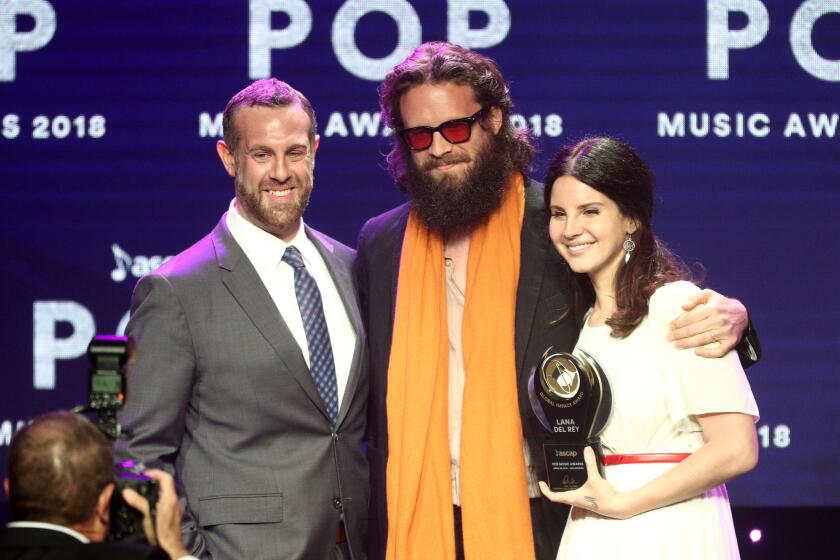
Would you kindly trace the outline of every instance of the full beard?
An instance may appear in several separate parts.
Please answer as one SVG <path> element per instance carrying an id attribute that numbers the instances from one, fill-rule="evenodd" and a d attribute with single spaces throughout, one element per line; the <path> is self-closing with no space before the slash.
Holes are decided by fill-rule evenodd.
<path id="1" fill-rule="evenodd" d="M 283 235 L 291 228 L 298 224 L 310 200 L 312 189 L 312 183 L 306 184 L 297 180 L 293 180 L 286 184 L 280 184 L 272 180 L 263 181 L 256 191 L 247 189 L 238 172 L 235 179 L 235 188 L 237 202 L 247 215 L 258 221 L 257 226 L 275 235 Z M 279 205 L 272 204 L 262 197 L 261 193 L 264 189 L 281 190 L 290 187 L 294 188 L 294 192 L 300 193 L 297 202 Z"/>
<path id="2" fill-rule="evenodd" d="M 478 152 L 466 176 L 459 181 L 448 177 L 437 180 L 430 174 L 436 163 L 454 163 L 464 160 L 444 158 L 421 169 L 411 157 L 406 162 L 406 171 L 400 182 L 410 198 L 420 220 L 431 229 L 441 232 L 444 236 L 468 232 L 486 220 L 489 215 L 500 206 L 512 167 L 508 157 L 504 157 L 502 142 L 494 136 Z"/>

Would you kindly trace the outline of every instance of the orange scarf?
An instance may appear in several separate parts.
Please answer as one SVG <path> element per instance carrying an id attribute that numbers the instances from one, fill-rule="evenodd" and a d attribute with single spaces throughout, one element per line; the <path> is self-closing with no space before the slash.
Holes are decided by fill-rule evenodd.
<path id="1" fill-rule="evenodd" d="M 471 559 L 534 559 L 526 474 L 523 459 L 523 436 L 518 407 L 514 342 L 515 306 L 520 264 L 520 235 L 524 209 L 524 181 L 519 172 L 511 175 L 501 206 L 491 214 L 486 224 L 471 232 L 463 324 L 463 344 L 466 375 L 463 400 L 461 445 L 460 484 L 465 555 Z M 444 242 L 440 234 L 429 230 L 411 211 L 402 247 L 394 329 L 389 365 L 387 404 L 389 455 L 387 467 L 388 560 L 440 559 L 450 560 L 455 558 L 448 424 L 448 338 L 444 268 Z"/>

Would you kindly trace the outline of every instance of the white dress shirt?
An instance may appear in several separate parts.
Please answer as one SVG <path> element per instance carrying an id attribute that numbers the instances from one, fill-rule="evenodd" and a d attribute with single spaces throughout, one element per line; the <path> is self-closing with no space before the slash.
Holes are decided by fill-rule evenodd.
<path id="1" fill-rule="evenodd" d="M 338 394 L 338 403 L 340 408 L 349 376 L 356 342 L 356 334 L 346 309 L 324 260 L 315 245 L 305 234 L 303 222 L 292 242 L 287 243 L 253 224 L 239 213 L 234 199 L 231 203 L 226 218 L 226 223 L 233 237 L 243 250 L 256 271 L 301 350 L 308 367 L 309 351 L 304 328 L 294 288 L 294 268 L 281 260 L 288 245 L 294 245 L 300 252 L 307 270 L 316 282 L 320 292 L 334 359 Z"/>

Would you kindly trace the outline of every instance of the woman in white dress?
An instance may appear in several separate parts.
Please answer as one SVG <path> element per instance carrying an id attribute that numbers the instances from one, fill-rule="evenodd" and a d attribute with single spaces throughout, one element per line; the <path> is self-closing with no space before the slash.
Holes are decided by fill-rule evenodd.
<path id="1" fill-rule="evenodd" d="M 753 469 L 759 457 L 755 430 L 758 409 L 737 356 L 733 351 L 718 359 L 702 358 L 690 350 L 678 350 L 666 340 L 670 322 L 682 313 L 681 304 L 700 289 L 686 279 L 685 269 L 652 234 L 653 179 L 643 160 L 628 146 L 611 138 L 589 138 L 561 151 L 552 161 L 546 180 L 546 202 L 551 215 L 549 230 L 553 242 L 574 273 L 571 290 L 573 308 L 582 328 L 577 346 L 592 355 L 605 370 L 613 395 L 612 415 L 601 437 L 606 457 L 606 478 L 600 477 L 591 448 L 584 452 L 589 478 L 584 486 L 574 491 L 554 493 L 541 481 L 540 486 L 547 498 L 573 506 L 558 553 L 558 559 L 673 558 L 688 559 L 739 558 L 724 481 Z M 593 307 L 585 309 L 582 302 L 595 300 Z"/>

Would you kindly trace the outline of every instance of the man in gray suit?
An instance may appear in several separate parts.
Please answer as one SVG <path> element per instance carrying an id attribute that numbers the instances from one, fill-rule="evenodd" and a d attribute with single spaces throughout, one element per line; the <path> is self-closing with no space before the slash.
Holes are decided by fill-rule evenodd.
<path id="1" fill-rule="evenodd" d="M 303 224 L 302 215 L 312 192 L 315 155 L 319 142 L 313 108 L 304 95 L 274 78 L 256 81 L 230 99 L 224 114 L 224 138 L 216 147 L 226 171 L 234 178 L 235 198 L 212 233 L 141 280 L 134 291 L 127 333 L 137 343 L 136 362 L 129 368 L 129 401 L 122 418 L 132 433 L 123 453 L 150 466 L 160 466 L 175 473 L 184 497 L 183 540 L 195 556 L 220 559 L 282 559 L 364 558 L 369 472 L 362 448 L 367 393 L 366 348 L 351 271 L 354 251 Z"/>

